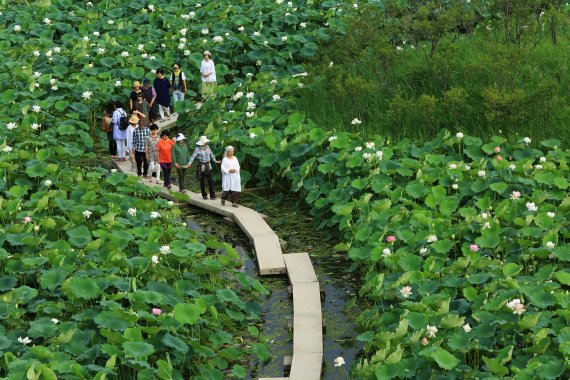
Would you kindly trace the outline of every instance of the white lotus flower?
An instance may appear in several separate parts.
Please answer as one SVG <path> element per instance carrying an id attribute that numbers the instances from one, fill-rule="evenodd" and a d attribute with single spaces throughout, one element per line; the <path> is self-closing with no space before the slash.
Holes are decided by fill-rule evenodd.
<path id="1" fill-rule="evenodd" d="M 455 184 L 452 184 L 452 189 L 457 190 L 459 187 L 457 183 L 453 183 Z"/>
<path id="2" fill-rule="evenodd" d="M 59 47 L 54 47 L 53 50 L 54 52 L 59 54 L 61 52 L 61 48 Z"/>
<path id="3" fill-rule="evenodd" d="M 59 320 L 55 318 L 52 318 L 51 321 L 52 323 L 57 324 L 59 323 Z"/>
<path id="4" fill-rule="evenodd" d="M 400 292 L 404 298 L 408 298 L 411 294 L 412 296 L 412 288 L 410 286 L 406 286 L 402 288 L 401 287 Z"/>
<path id="5" fill-rule="evenodd" d="M 154 211 L 150 213 L 150 217 L 151 219 L 155 219 L 160 218 L 160 214 L 158 212 Z"/>
<path id="6" fill-rule="evenodd" d="M 37 130 L 41 128 L 41 124 L 36 123 L 32 123 L 31 127 L 33 130 Z"/>
<path id="7" fill-rule="evenodd" d="M 51 180 L 47 179 L 44 181 L 44 185 L 47 187 L 53 186 L 51 185 L 53 184 Z"/>
<path id="8" fill-rule="evenodd" d="M 266 40 L 261 43 L 265 46 L 268 46 L 269 44 L 270 43 Z"/>
<path id="9" fill-rule="evenodd" d="M 514 164 L 510 164 L 509 167 L 509 169 L 513 171 L 516 170 L 516 165 Z"/>
<path id="10" fill-rule="evenodd" d="M 5 146 L 2 150 L 3 152 L 8 153 L 12 151 L 14 149 L 10 146 Z"/>
<path id="11" fill-rule="evenodd" d="M 90 91 L 86 91 L 82 93 L 82 97 L 86 100 L 90 99 L 93 93 Z"/>
<path id="12" fill-rule="evenodd" d="M 333 136 L 335 135 L 331 136 L 328 138 L 328 141 L 331 142 L 337 139 L 337 136 Z"/>
<path id="13" fill-rule="evenodd" d="M 246 111 L 246 116 L 249 118 L 253 117 L 255 114 L 254 112 Z"/>
<path id="14" fill-rule="evenodd" d="M 190 11 L 192 12 L 189 12 L 188 16 L 191 18 L 194 18 L 196 14 L 194 11 Z"/>
<path id="15" fill-rule="evenodd" d="M 7 128 L 8 130 L 12 130 L 16 128 L 17 126 L 18 125 L 14 122 L 11 122 L 7 124 Z"/>
<path id="16" fill-rule="evenodd" d="M 486 174 L 485 170 L 482 170 L 478 171 L 477 175 L 480 177 L 485 177 L 486 175 Z"/>
<path id="17" fill-rule="evenodd" d="M 521 192 L 517 191 L 513 191 L 511 194 L 510 199 L 512 200 L 516 200 L 520 199 L 521 195 Z"/>
<path id="18" fill-rule="evenodd" d="M 488 229 L 490 229 L 490 224 L 489 222 L 485 222 L 482 227 L 483 230 Z"/>
<path id="19" fill-rule="evenodd" d="M 307 24 L 305 22 L 301 22 L 300 24 L 300 28 L 302 29 L 307 27 Z"/>
<path id="20" fill-rule="evenodd" d="M 51 85 L 51 89 L 55 91 L 58 90 L 58 86 L 57 85 L 53 85 L 52 87 Z"/>
<path id="21" fill-rule="evenodd" d="M 135 208 L 129 208 L 128 210 L 128 214 L 132 216 L 135 216 L 137 212 L 137 209 Z"/>
<path id="22" fill-rule="evenodd" d="M 550 218 L 554 218 L 555 217 L 555 213 L 553 212 L 547 212 L 547 216 Z"/>
<path id="23" fill-rule="evenodd" d="M 148 6 L 148 10 L 152 12 L 156 11 L 155 10 L 155 9 L 154 5 L 150 4 Z"/>
<path id="24" fill-rule="evenodd" d="M 51 20 L 50 19 L 46 17 L 46 18 L 43 19 L 43 21 L 46 25 L 50 25 L 51 24 Z"/>
<path id="25" fill-rule="evenodd" d="M 525 312 L 524 305 L 520 300 L 521 299 L 514 299 L 505 305 L 513 311 L 513 314 L 517 314 L 520 315 Z"/>
<path id="26" fill-rule="evenodd" d="M 524 143 L 528 145 L 529 144 L 530 144 L 532 140 L 528 137 L 524 137 L 523 140 Z"/>
<path id="27" fill-rule="evenodd" d="M 21 26 L 16 24 L 15 26 L 14 24 L 13 31 L 18 32 L 21 30 Z"/>
<path id="28" fill-rule="evenodd" d="M 86 4 L 87 7 L 93 7 L 93 3 L 90 1 L 89 0 Z"/>
<path id="29" fill-rule="evenodd" d="M 373 142 L 366 142 L 365 145 L 367 149 L 373 149 L 375 147 L 375 143 Z"/>
<path id="30" fill-rule="evenodd" d="M 281 39 L 283 42 L 287 41 L 288 37 L 286 36 L 282 36 Z"/>
<path id="31" fill-rule="evenodd" d="M 382 256 L 386 258 L 387 257 L 391 256 L 391 254 L 392 254 L 390 249 L 388 248 L 384 248 L 383 251 Z"/>
<path id="32" fill-rule="evenodd" d="M 82 41 L 88 42 L 89 41 L 89 37 L 88 36 L 84 36 L 82 39 L 84 40 Z"/>
<path id="33" fill-rule="evenodd" d="M 213 39 L 214 42 L 219 43 L 223 42 L 223 37 L 219 36 L 215 36 Z"/>
<path id="34" fill-rule="evenodd" d="M 438 241 L 438 240 L 437 236 L 432 234 L 427 237 L 427 242 L 429 243 L 433 243 Z"/>
<path id="35" fill-rule="evenodd" d="M 465 136 L 464 135 L 462 132 L 458 132 L 456 135 L 456 138 L 461 139 Z"/>
<path id="36" fill-rule="evenodd" d="M 254 109 L 256 108 L 256 104 L 252 102 L 248 102 L 247 109 L 250 110 Z"/>
<path id="37" fill-rule="evenodd" d="M 437 335 L 436 334 L 438 331 L 437 327 L 429 325 L 427 325 L 427 333 L 428 337 L 433 338 Z"/>
<path id="38" fill-rule="evenodd" d="M 543 168 L 542 165 L 538 164 L 534 166 L 535 170 L 541 170 Z"/>
<path id="39" fill-rule="evenodd" d="M 30 344 L 33 341 L 28 337 L 26 336 L 25 338 L 19 337 L 17 338 L 18 342 L 24 345 Z"/>
<path id="40" fill-rule="evenodd" d="M 162 254 L 167 254 L 171 252 L 171 250 L 169 246 L 167 245 L 163 245 L 162 247 L 161 245 L 160 252 Z"/>
<path id="41" fill-rule="evenodd" d="M 549 241 L 545 244 L 547 248 L 551 249 L 555 247 L 555 244 L 551 241 Z"/>
<path id="42" fill-rule="evenodd" d="M 449 163 L 449 169 L 457 169 L 457 165 L 455 163 L 451 163 L 450 165 Z"/>
<path id="43" fill-rule="evenodd" d="M 539 161 L 543 163 L 547 161 L 546 157 L 543 156 L 539 158 Z"/>
<path id="44" fill-rule="evenodd" d="M 32 107 L 32 111 L 36 113 L 39 113 L 41 111 L 41 107 L 38 105 L 33 105 Z"/>
<path id="45" fill-rule="evenodd" d="M 276 0 L 276 2 L 275 0 L 276 4 L 280 5 L 281 4 L 285 1 L 283 0 Z"/>
<path id="46" fill-rule="evenodd" d="M 422 255 L 424 255 L 428 253 L 428 248 L 424 248 L 426 247 L 422 248 L 421 248 L 419 252 Z"/>
<path id="47" fill-rule="evenodd" d="M 111 173 L 115 173 L 118 171 L 115 169 L 111 169 Z"/>
<path id="48" fill-rule="evenodd" d="M 114 87 L 120 87 L 122 86 L 122 82 L 120 80 L 116 80 L 114 85 L 116 86 Z"/>
<path id="49" fill-rule="evenodd" d="M 351 122 L 352 125 L 357 125 L 362 123 L 362 121 L 360 119 L 356 118 L 354 118 Z"/>
<path id="50" fill-rule="evenodd" d="M 128 57 L 129 55 L 130 54 L 126 51 L 122 51 L 121 54 L 122 57 Z"/>
<path id="51" fill-rule="evenodd" d="M 277 94 L 276 94 L 272 96 L 272 99 L 275 101 L 279 100 L 282 98 Z"/>
<path id="52" fill-rule="evenodd" d="M 244 94 L 244 93 L 240 91 L 236 93 L 232 98 L 233 101 L 236 101 L 240 99 Z"/>
<path id="53" fill-rule="evenodd" d="M 355 3 L 353 4 L 353 8 L 358 9 L 358 5 L 359 4 Z"/>
<path id="54" fill-rule="evenodd" d="M 249 99 L 253 99 L 255 95 L 254 92 L 249 92 L 246 94 L 246 98 Z"/>
<path id="55" fill-rule="evenodd" d="M 369 160 L 372 158 L 372 154 L 367 152 L 368 153 L 364 153 L 363 156 L 364 159 Z"/>
<path id="56" fill-rule="evenodd" d="M 329 67 L 331 67 L 335 64 L 333 63 L 335 62 L 331 61 L 330 60 Z"/>
<path id="57" fill-rule="evenodd" d="M 167 205 L 168 203 L 168 206 L 172 207 L 174 204 L 174 202 L 172 201 L 168 201 Z"/>
<path id="58" fill-rule="evenodd" d="M 34 78 L 36 78 L 36 79 L 40 77 L 42 74 L 42 73 L 37 71 L 33 73 Z"/>
<path id="59" fill-rule="evenodd" d="M 538 208 L 534 202 L 527 202 L 525 206 L 526 206 L 527 210 L 531 212 L 535 212 L 538 211 Z"/>
<path id="60" fill-rule="evenodd" d="M 201 31 L 202 34 L 205 35 L 209 34 L 209 29 L 207 28 L 203 28 Z"/>
<path id="61" fill-rule="evenodd" d="M 355 146 L 355 151 L 359 152 L 362 151 L 363 148 L 361 146 L 357 146 L 356 148 Z"/>
<path id="62" fill-rule="evenodd" d="M 184 50 L 183 54 L 186 56 L 189 56 L 191 54 L 190 50 Z"/>
<path id="63" fill-rule="evenodd" d="M 39 57 L 41 54 L 40 52 L 36 50 L 36 51 L 33 52 L 33 54 L 35 57 Z"/>
<path id="64" fill-rule="evenodd" d="M 200 8 L 201 6 L 200 2 L 199 4 L 198 2 L 195 6 L 196 8 Z"/>
<path id="65" fill-rule="evenodd" d="M 339 367 L 346 364 L 343 358 L 339 356 L 335 359 L 334 360 L 334 365 L 335 367 Z M 279 4 L 283 2 L 283 0 L 277 0 L 275 1 Z"/>
<path id="66" fill-rule="evenodd" d="M 88 219 L 91 217 L 92 213 L 92 212 L 88 210 L 84 210 L 86 211 L 82 211 L 84 212 L 82 213 L 84 217 L 86 217 Z"/>
<path id="67" fill-rule="evenodd" d="M 254 133 L 250 133 L 250 139 L 254 139 L 257 135 Z"/>
<path id="68" fill-rule="evenodd" d="M 383 156 L 383 152 L 381 151 L 376 151 L 376 153 L 375 153 L 377 158 L 380 160 L 382 160 Z"/>
<path id="69" fill-rule="evenodd" d="M 471 331 L 472 330 L 471 326 L 467 323 L 462 326 L 465 332 L 467 333 Z"/>
<path id="70" fill-rule="evenodd" d="M 160 259 L 158 255 L 153 255 L 151 258 L 152 263 L 154 264 L 158 264 Z"/>
<path id="71" fill-rule="evenodd" d="M 97 49 L 97 53 L 100 55 L 104 54 L 105 52 L 105 48 L 101 48 L 101 47 Z"/>
<path id="72" fill-rule="evenodd" d="M 109 25 L 113 25 L 114 24 L 114 20 L 109 20 L 107 21 Z"/>
<path id="73" fill-rule="evenodd" d="M 255 31 L 253 34 L 253 36 L 260 36 L 260 32 L 259 31 Z"/>

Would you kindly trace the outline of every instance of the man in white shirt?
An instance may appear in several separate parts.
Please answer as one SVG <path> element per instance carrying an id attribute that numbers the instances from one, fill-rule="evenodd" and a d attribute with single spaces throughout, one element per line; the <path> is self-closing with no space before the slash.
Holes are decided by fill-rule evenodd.
<path id="1" fill-rule="evenodd" d="M 202 86 L 201 92 L 203 97 L 205 98 L 213 93 L 216 85 L 216 78 L 215 65 L 211 58 L 211 53 L 208 51 L 204 51 L 204 59 L 201 63 L 200 72 L 201 72 Z"/>

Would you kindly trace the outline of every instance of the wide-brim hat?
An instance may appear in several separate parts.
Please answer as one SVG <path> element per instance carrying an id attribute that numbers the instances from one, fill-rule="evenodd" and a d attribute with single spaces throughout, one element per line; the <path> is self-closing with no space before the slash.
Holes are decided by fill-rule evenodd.
<path id="1" fill-rule="evenodd" d="M 177 137 L 175 139 L 176 142 L 181 141 L 186 139 L 185 136 L 181 133 L 179 133 Z"/>
<path id="2" fill-rule="evenodd" d="M 207 55 L 211 57 L 211 55 L 210 51 L 207 50 L 203 52 L 203 55 Z"/>
<path id="3" fill-rule="evenodd" d="M 136 81 L 133 83 L 133 87 L 141 87 L 141 83 L 138 81 Z"/>
<path id="4" fill-rule="evenodd" d="M 129 123 L 136 124 L 138 124 L 140 120 L 138 116 L 134 115 L 132 115 L 129 120 Z"/>
<path id="5" fill-rule="evenodd" d="M 211 141 L 205 136 L 200 136 L 200 137 L 196 144 L 197 145 L 201 146 L 206 144 Z"/>

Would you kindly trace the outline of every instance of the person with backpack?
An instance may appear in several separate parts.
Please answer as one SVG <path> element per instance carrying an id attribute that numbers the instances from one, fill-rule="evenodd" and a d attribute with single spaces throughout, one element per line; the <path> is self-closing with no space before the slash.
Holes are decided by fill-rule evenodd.
<path id="1" fill-rule="evenodd" d="M 172 162 L 177 170 L 179 191 L 182 193 L 185 193 L 184 179 L 186 171 L 189 167 L 188 163 L 190 158 L 190 154 L 188 146 L 185 141 L 185 137 L 181 132 L 175 139 L 176 143 L 172 149 Z"/>
<path id="2" fill-rule="evenodd" d="M 154 123 L 157 117 L 158 113 L 158 109 L 156 101 L 157 95 L 155 90 L 150 84 L 150 80 L 146 78 L 143 81 L 143 87 L 140 89 L 143 94 L 145 99 L 149 106 L 149 119 L 150 123 Z"/>
<path id="3" fill-rule="evenodd" d="M 173 101 L 174 105 L 177 101 L 183 101 L 187 90 L 186 79 L 184 72 L 182 72 L 178 63 L 176 63 L 172 67 L 173 71 L 171 75 L 171 81 L 173 93 Z"/>
<path id="4" fill-rule="evenodd" d="M 113 113 L 112 119 L 113 127 L 113 139 L 115 140 L 117 148 L 117 161 L 126 161 L 126 149 L 127 129 L 129 125 L 128 120 L 127 113 L 123 110 L 121 102 L 117 101 L 114 105 L 115 109 Z"/>
<path id="5" fill-rule="evenodd" d="M 117 159 L 117 146 L 115 141 L 113 137 L 113 118 L 112 118 L 115 106 L 113 101 L 107 103 L 106 109 L 104 115 L 102 119 L 102 127 L 103 131 L 107 134 L 108 144 L 108 148 L 112 159 Z"/>
<path id="6" fill-rule="evenodd" d="M 172 148 L 175 143 L 174 141 L 170 139 L 170 132 L 167 130 L 163 130 L 161 134 L 161 140 L 157 143 L 156 147 L 158 154 L 158 159 L 160 163 L 160 166 L 164 175 L 164 187 L 170 190 L 171 186 L 170 176 L 171 172 L 172 164 Z"/>
<path id="7" fill-rule="evenodd" d="M 216 199 L 216 197 L 213 185 L 212 170 L 211 162 L 219 163 L 207 144 L 210 140 L 205 136 L 201 136 L 196 144 L 199 147 L 196 147 L 188 162 L 189 167 L 195 159 L 198 158 L 198 163 L 196 176 L 200 183 L 201 192 L 204 200 L 207 200 L 208 198 L 205 188 L 205 179 L 207 179 L 210 193 L 210 199 Z"/>
<path id="8" fill-rule="evenodd" d="M 156 92 L 157 96 L 156 102 L 158 103 L 159 113 L 162 122 L 164 119 L 165 110 L 169 121 L 170 117 L 170 92 L 171 84 L 169 80 L 164 77 L 164 69 L 158 69 L 156 73 L 157 73 L 157 77 L 154 81 L 153 86 Z"/>
<path id="9" fill-rule="evenodd" d="M 203 54 L 204 58 L 201 63 L 200 69 L 202 84 L 201 92 L 203 99 L 213 94 L 216 84 L 216 73 L 214 61 L 211 60 L 211 53 L 205 50 Z"/>
<path id="10" fill-rule="evenodd" d="M 139 177 L 143 176 L 148 179 L 148 172 L 149 166 L 146 155 L 146 145 L 148 140 L 150 136 L 150 130 L 144 123 L 135 129 L 133 133 L 133 148 L 135 156 L 136 166 L 137 170 L 137 174 Z"/>

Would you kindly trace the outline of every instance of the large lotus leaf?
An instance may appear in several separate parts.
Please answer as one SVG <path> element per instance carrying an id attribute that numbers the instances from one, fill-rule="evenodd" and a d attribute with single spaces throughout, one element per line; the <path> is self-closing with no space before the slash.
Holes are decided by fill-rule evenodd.
<path id="1" fill-rule="evenodd" d="M 76 247 L 85 247 L 92 239 L 91 233 L 89 229 L 84 225 L 79 226 L 68 230 L 66 232 L 69 238 L 69 242 Z"/>
<path id="2" fill-rule="evenodd" d="M 124 352 L 127 357 L 131 357 L 137 359 L 145 359 L 153 353 L 155 352 L 154 346 L 148 343 L 142 342 L 126 342 L 122 344 Z"/>
<path id="3" fill-rule="evenodd" d="M 69 281 L 64 284 L 64 288 L 68 294 L 75 298 L 90 299 L 98 297 L 101 293 L 101 289 L 98 285 L 96 280 L 92 278 L 82 277 L 72 277 Z"/>

